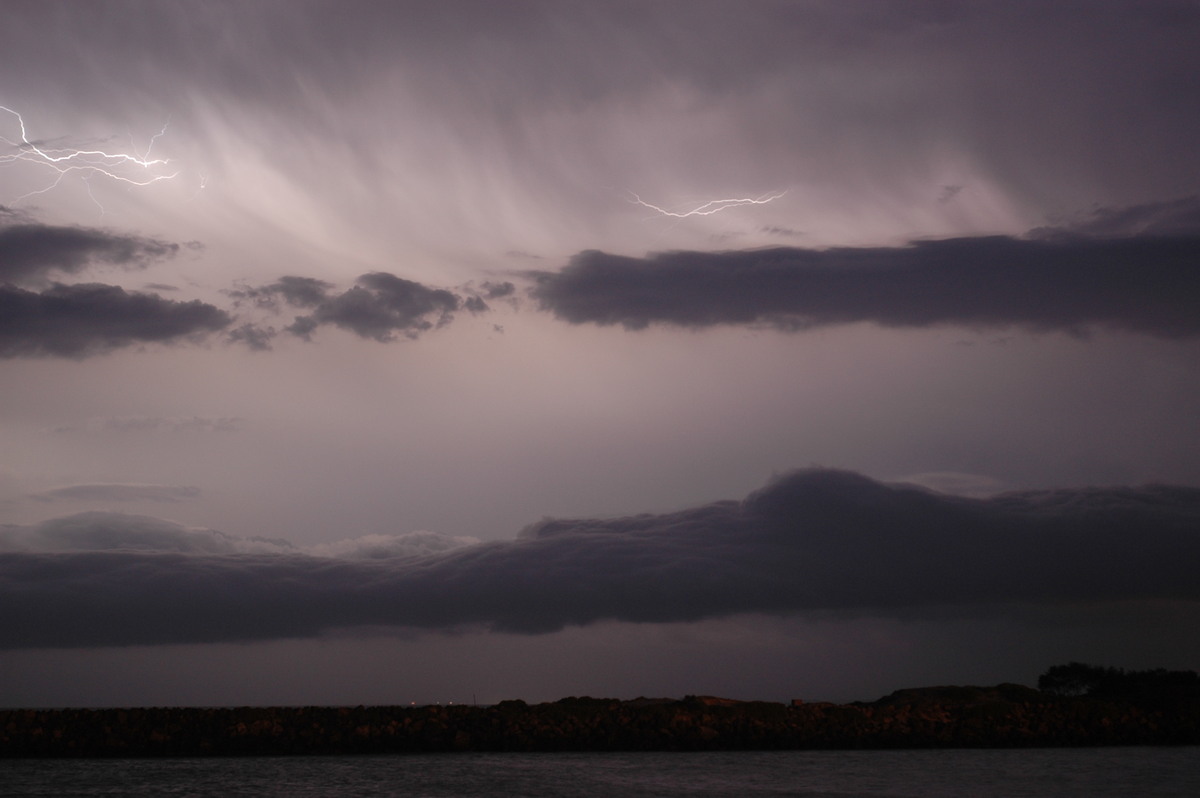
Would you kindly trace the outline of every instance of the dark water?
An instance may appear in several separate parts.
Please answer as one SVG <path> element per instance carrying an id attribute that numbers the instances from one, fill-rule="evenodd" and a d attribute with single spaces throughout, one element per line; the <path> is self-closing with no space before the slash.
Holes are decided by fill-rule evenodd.
<path id="1" fill-rule="evenodd" d="M 127 760 L 0 760 L 0 794 L 16 796 L 335 796 L 555 796 L 623 798 L 638 796 L 757 796 L 977 798 L 1129 798 L 1195 798 L 1200 795 L 1200 747 L 1152 748 L 834 752 L 608 753 L 567 754 L 453 754 L 409 756 Z"/>

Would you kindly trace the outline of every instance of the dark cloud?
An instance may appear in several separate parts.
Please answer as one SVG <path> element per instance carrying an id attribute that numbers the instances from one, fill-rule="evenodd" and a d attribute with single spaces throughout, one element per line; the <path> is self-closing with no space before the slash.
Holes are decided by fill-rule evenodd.
<path id="1" fill-rule="evenodd" d="M 232 343 L 243 343 L 254 351 L 270 351 L 272 348 L 270 343 L 276 333 L 275 328 L 270 326 L 264 327 L 251 323 L 245 323 L 228 332 L 227 340 Z"/>
<path id="2" fill-rule="evenodd" d="M 298 316 L 291 325 L 288 325 L 285 329 L 289 332 L 308 341 L 319 325 L 317 321 L 311 317 Z"/>
<path id="3" fill-rule="evenodd" d="M 432 288 L 385 272 L 374 272 L 359 276 L 355 287 L 340 293 L 335 292 L 335 286 L 322 280 L 299 276 L 286 276 L 268 285 L 256 287 L 241 287 L 227 292 L 238 304 L 249 302 L 262 309 L 279 312 L 281 301 L 290 307 L 308 309 L 308 314 L 295 317 L 285 330 L 306 340 L 322 325 L 334 325 L 363 337 L 383 342 L 393 341 L 399 336 L 414 340 L 423 332 L 451 323 L 454 312 L 463 308 L 475 314 L 490 310 L 483 298 L 475 294 L 464 298 L 448 290 Z M 251 323 L 242 325 L 230 334 L 230 340 L 246 343 L 254 349 L 267 350 L 276 330 Z M 485 296 L 506 296 L 515 290 L 511 283 L 484 283 Z"/>
<path id="4" fill-rule="evenodd" d="M 214 306 L 198 301 L 171 301 L 153 294 L 131 293 L 117 286 L 99 284 L 53 285 L 40 293 L 0 284 L 0 357 L 43 356 L 86 357 L 114 349 L 144 343 L 168 343 L 191 339 L 224 328 L 232 322 L 230 316 Z"/>
<path id="5" fill-rule="evenodd" d="M 785 237 L 799 237 L 805 235 L 801 232 L 790 228 L 777 226 L 764 226 L 759 228 L 759 232 Z"/>
<path id="6" fill-rule="evenodd" d="M 728 324 L 767 325 L 790 331 L 859 321 L 898 327 L 923 327 L 936 325 L 1021 326 L 1039 330 L 1083 331 L 1095 325 L 1165 337 L 1200 335 L 1200 317 L 1193 298 L 1200 295 L 1200 201 L 1193 199 L 1100 212 L 1076 226 L 1038 229 L 1028 237 L 990 236 L 918 241 L 899 247 L 811 249 L 785 248 L 720 252 L 670 252 L 635 258 L 585 250 L 559 272 L 531 272 L 536 284 L 532 291 L 542 308 L 571 323 L 619 324 L 634 330 L 658 323 L 694 327 Z"/>
<path id="7" fill-rule="evenodd" d="M 506 299 L 514 297 L 517 287 L 511 282 L 498 282 L 484 281 L 479 287 L 479 293 L 475 293 L 469 284 L 463 289 L 469 292 L 463 303 L 464 308 L 474 314 L 486 312 L 491 309 L 486 300 Z"/>
<path id="8" fill-rule="evenodd" d="M 328 300 L 334 285 L 315 278 L 296 276 L 284 276 L 275 282 L 265 286 L 255 287 L 241 287 L 226 292 L 235 299 L 235 304 L 239 304 L 243 301 L 250 301 L 256 306 L 276 310 L 280 299 L 294 307 L 311 308 L 316 307 Z"/>
<path id="9" fill-rule="evenodd" d="M 811 469 L 780 478 L 741 501 L 723 501 L 674 513 L 607 519 L 545 520 L 526 529 L 516 540 L 462 546 L 352 544 L 356 559 L 337 550 L 304 553 L 277 543 L 256 545 L 143 517 L 93 513 L 0 532 L 0 605 L 0 645 L 12 648 L 218 641 L 308 636 L 338 628 L 372 625 L 442 628 L 478 625 L 533 634 L 608 619 L 635 622 L 676 622 L 733 614 L 849 610 L 888 615 L 955 607 L 1108 603 L 1147 600 L 1200 601 L 1194 566 L 1200 556 L 1200 489 L 1160 486 L 1016 492 L 981 500 L 947 496 L 911 486 L 882 484 L 852 473 Z"/>
<path id="10" fill-rule="evenodd" d="M 335 286 L 324 281 L 313 278 L 294 276 L 284 276 L 273 285 L 274 290 L 286 300 L 290 305 L 300 307 L 316 307 L 328 300 L 329 291 Z"/>
<path id="11" fill-rule="evenodd" d="M 151 238 L 78 227 L 53 226 L 23 221 L 0 226 L 0 282 L 20 283 L 30 281 L 42 282 L 49 271 L 64 274 L 77 273 L 90 264 L 103 263 L 127 267 L 144 267 L 150 262 L 172 257 L 179 252 L 180 245 Z M 0 224 L 6 218 L 0 214 Z"/>
<path id="12" fill-rule="evenodd" d="M 497 283 L 486 281 L 481 284 L 484 293 L 483 296 L 487 299 L 495 299 L 513 296 L 515 292 L 515 285 L 511 282 L 506 281 Z"/>
<path id="13" fill-rule="evenodd" d="M 44 501 L 52 502 L 65 500 L 84 502 L 107 501 L 144 501 L 172 503 L 184 500 L 194 499 L 200 496 L 199 488 L 192 486 L 158 485 L 154 484 L 122 484 L 97 483 L 65 486 L 33 494 L 32 497 Z"/>
<path id="14" fill-rule="evenodd" d="M 287 330 L 306 339 L 320 325 L 329 324 L 348 330 L 362 337 L 384 342 L 395 340 L 398 335 L 412 339 L 433 328 L 443 326 L 453 320 L 453 313 L 462 307 L 462 299 L 450 291 L 432 288 L 382 271 L 361 275 L 356 286 L 340 294 L 330 294 L 328 284 L 308 278 L 284 278 L 270 289 L 283 296 L 289 304 L 313 308 L 310 314 L 297 317 Z"/>

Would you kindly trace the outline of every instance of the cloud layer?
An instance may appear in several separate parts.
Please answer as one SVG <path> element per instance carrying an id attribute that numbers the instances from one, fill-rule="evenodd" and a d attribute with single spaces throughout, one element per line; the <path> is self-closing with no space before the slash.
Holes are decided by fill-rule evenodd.
<path id="1" fill-rule="evenodd" d="M 657 323 L 697 328 L 719 325 L 753 325 L 795 331 L 836 324 L 869 322 L 888 327 L 971 326 L 1084 332 L 1096 326 L 1173 339 L 1200 335 L 1200 317 L 1189 300 L 1200 292 L 1200 197 L 1098 210 L 1070 225 L 1038 228 L 1023 237 L 996 235 L 913 241 L 904 246 L 758 249 L 714 252 L 678 251 L 631 257 L 590 250 L 575 255 L 562 270 L 527 272 L 538 307 L 569 323 L 617 324 L 636 331 Z M 233 314 L 206 303 L 168 300 L 153 294 L 131 294 L 116 285 L 47 283 L 47 274 L 72 274 L 97 261 L 137 267 L 176 254 L 179 244 L 97 230 L 42 225 L 2 208 L 8 223 L 0 232 L 0 306 L 0 357 L 49 355 L 81 358 L 137 343 L 177 341 L 229 328 L 226 340 L 266 351 L 279 331 L 251 317 L 235 328 Z M 461 286 L 458 293 L 379 271 L 361 275 L 348 291 L 313 277 L 288 275 L 266 285 L 228 290 L 235 308 L 278 314 L 286 308 L 304 311 L 282 330 L 307 340 L 320 326 L 331 325 L 378 342 L 411 339 L 452 322 L 457 311 L 488 312 L 488 301 L 514 296 L 512 282 Z M 41 291 L 18 287 L 21 281 L 34 283 Z"/>
<path id="2" fill-rule="evenodd" d="M 1200 558 L 1200 489 L 1161 486 L 1006 493 L 986 500 L 952 497 L 909 486 L 883 484 L 846 471 L 808 470 L 784 476 L 740 501 L 723 501 L 674 513 L 594 520 L 544 520 L 509 542 L 472 543 L 421 533 L 410 539 L 366 539 L 305 551 L 277 541 L 247 541 L 140 516 L 91 513 L 0 531 L 0 641 L 9 648 L 227 641 L 313 636 L 337 628 L 380 625 L 438 629 L 477 625 L 532 634 L 608 619 L 636 622 L 685 621 L 745 612 L 775 613 L 851 609 L 888 614 L 938 606 L 1145 600 L 1200 600 L 1194 565 Z"/>
<path id="3" fill-rule="evenodd" d="M 75 275 L 96 262 L 138 269 L 175 255 L 181 245 L 156 239 L 89 228 L 44 225 L 23 214 L 0 206 L 0 357 L 49 356 L 81 358 L 141 343 L 166 343 L 201 337 L 229 325 L 233 319 L 225 311 L 204 302 L 167 300 L 155 294 L 129 292 L 118 286 L 96 283 L 65 284 L 49 280 L 49 275 Z"/>
<path id="4" fill-rule="evenodd" d="M 139 343 L 181 341 L 231 327 L 236 317 L 229 312 L 204 302 L 167 300 L 155 294 L 131 293 L 118 286 L 95 283 L 66 284 L 48 280 L 48 275 L 75 275 L 97 262 L 136 268 L 176 255 L 182 245 L 134 235 L 120 235 L 97 229 L 43 225 L 29 216 L 0 206 L 0 357 L 35 356 L 87 357 Z M 269 285 L 228 290 L 236 308 L 247 304 L 260 310 L 278 312 L 282 305 L 307 310 L 284 329 L 306 340 L 321 325 L 332 325 L 369 339 L 387 343 L 398 338 L 415 339 L 423 332 L 451 323 L 456 311 L 487 312 L 486 300 L 512 295 L 512 283 L 483 283 L 482 294 L 472 291 L 465 296 L 382 272 L 362 274 L 353 288 L 339 293 L 333 284 L 312 277 L 286 276 Z M 227 339 L 260 351 L 269 350 L 276 328 L 247 321 L 229 331 Z"/>
<path id="5" fill-rule="evenodd" d="M 1019 326 L 1040 330 L 1083 331 L 1095 325 L 1171 338 L 1200 335 L 1200 318 L 1191 299 L 1200 294 L 1200 200 L 1194 199 L 1101 211 L 1074 227 L 1040 229 L 1023 238 L 999 235 L 910 242 L 907 246 L 817 249 L 785 248 L 722 252 L 668 252 L 637 258 L 585 250 L 559 272 L 533 272 L 533 294 L 543 309 L 570 323 L 619 324 L 631 330 L 662 323 L 689 327 L 746 324 L 798 330 L 833 324 L 869 322 L 888 327 L 926 327 L 936 325 Z"/>

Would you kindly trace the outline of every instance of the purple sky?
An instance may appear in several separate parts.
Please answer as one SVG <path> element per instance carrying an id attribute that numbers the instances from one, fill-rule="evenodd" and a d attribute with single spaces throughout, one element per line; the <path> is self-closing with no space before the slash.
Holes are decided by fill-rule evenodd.
<path id="1" fill-rule="evenodd" d="M 1200 2 L 672 2 L 7 3 L 0 33 L 0 706 L 544 700 L 572 694 L 868 699 L 908 684 L 1033 682 L 1045 667 L 1072 659 L 1128 667 L 1200 668 L 1200 412 Z"/>

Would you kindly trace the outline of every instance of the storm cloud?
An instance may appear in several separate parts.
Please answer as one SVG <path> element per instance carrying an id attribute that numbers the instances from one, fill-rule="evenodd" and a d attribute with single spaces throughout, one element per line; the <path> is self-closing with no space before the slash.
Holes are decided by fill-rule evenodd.
<path id="1" fill-rule="evenodd" d="M 146 266 L 150 262 L 172 257 L 181 249 L 179 244 L 128 234 L 122 234 L 82 227 L 44 225 L 28 220 L 15 223 L 0 225 L 0 282 L 19 283 L 44 280 L 46 273 L 75 274 L 89 265 L 98 263 L 137 268 Z M 7 215 L 11 218 L 23 220 L 27 217 Z M 6 215 L 0 215 L 1 223 Z"/>
<path id="2" fill-rule="evenodd" d="M 1200 600 L 1194 565 L 1200 558 L 1200 488 L 1157 486 L 1014 492 L 983 500 L 952 497 L 910 486 L 883 484 L 847 471 L 808 470 L 785 475 L 740 501 L 722 501 L 678 512 L 607 519 L 548 519 L 528 527 L 515 540 L 485 543 L 416 541 L 423 549 L 353 544 L 317 552 L 270 541 L 248 542 L 145 517 L 95 513 L 0 530 L 1 641 L 10 648 L 228 641 L 311 636 L 342 627 L 375 626 L 445 629 L 474 626 L 526 633 L 542 633 L 608 619 L 636 622 L 689 621 L 738 613 L 790 613 L 821 610 L 855 610 L 884 615 L 948 606 Z"/>
<path id="3" fill-rule="evenodd" d="M 759 325 L 792 331 L 865 321 L 886 327 L 922 327 L 954 325 L 1082 332 L 1097 326 L 1173 339 L 1200 335 L 1194 297 L 1200 296 L 1200 200 L 1192 199 L 1100 211 L 1073 227 L 1041 228 L 1024 237 L 997 235 L 914 241 L 897 247 L 777 248 L 719 252 L 665 252 L 637 258 L 592 251 L 579 252 L 560 272 L 533 272 L 533 295 L 543 309 L 570 323 L 618 324 L 637 331 L 655 323 L 700 328 L 718 325 Z"/>
<path id="4" fill-rule="evenodd" d="M 8 285 L 0 285 L 0 357 L 49 356 L 81 358 L 124 347 L 145 343 L 170 343 L 193 339 L 228 326 L 233 321 L 225 311 L 198 300 L 172 301 L 153 294 L 129 292 L 118 286 L 99 284 L 55 284 L 40 293 Z"/>
<path id="5" fill-rule="evenodd" d="M 986 678 L 1019 679 L 1051 661 L 1088 660 L 1137 667 L 1200 668 L 1195 588 L 1178 573 L 1194 561 L 1192 500 L 1163 487 L 1067 491 L 1063 506 L 1013 487 L 1200 484 L 1200 340 L 1196 277 L 1200 232 L 1200 8 L 1194 0 L 1065 0 L 1037 5 L 996 1 L 760 0 L 750 10 L 717 0 L 562 2 L 234 0 L 9 2 L 0 29 L 0 73 L 10 76 L 0 113 L 0 523 L 13 524 L 0 582 L 0 645 L 65 647 L 0 651 L 0 705 L 114 704 L 184 703 L 198 694 L 164 682 L 205 684 L 204 704 L 262 703 L 304 667 L 329 667 L 295 703 L 523 696 L 559 689 L 640 695 L 710 692 L 724 661 L 730 697 L 817 695 L 870 669 L 881 688 L 910 682 L 902 662 L 921 660 L 932 683 L 980 683 L 971 662 L 1000 662 Z M 958 494 L 957 498 L 844 477 L 846 502 L 830 510 L 838 478 L 824 471 L 787 476 L 742 502 L 769 472 L 819 462 Z M 1129 510 L 1129 535 L 1083 507 L 1099 499 Z M 406 696 L 419 668 L 453 690 Z M 95 650 L 85 645 L 196 641 L 194 647 Z M 156 502 L 148 487 L 199 486 L 200 495 Z M 705 215 L 687 212 L 736 198 L 762 198 Z M 403 629 L 385 643 L 363 626 Z M 387 661 L 363 678 L 345 669 Z M 417 529 L 482 539 L 473 545 Z"/>

